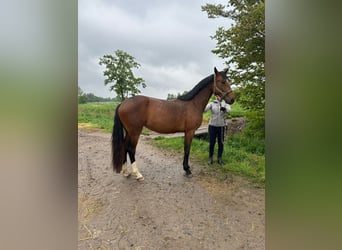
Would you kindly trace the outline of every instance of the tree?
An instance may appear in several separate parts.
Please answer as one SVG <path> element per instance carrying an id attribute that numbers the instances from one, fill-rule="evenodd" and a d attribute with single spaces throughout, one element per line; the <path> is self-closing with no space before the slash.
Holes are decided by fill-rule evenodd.
<path id="1" fill-rule="evenodd" d="M 86 103 L 87 99 L 86 101 L 86 97 L 82 89 L 78 86 L 78 103 L 81 104 Z"/>
<path id="2" fill-rule="evenodd" d="M 115 50 L 115 56 L 109 54 L 105 55 L 100 59 L 99 64 L 107 66 L 103 73 L 106 78 L 104 82 L 105 85 L 112 83 L 110 87 L 110 91 L 115 91 L 121 102 L 129 96 L 129 95 L 133 96 L 141 92 L 138 88 L 141 85 L 144 89 L 146 86 L 145 81 L 141 78 L 136 78 L 131 70 L 134 68 L 139 68 L 140 64 L 136 62 L 134 57 L 125 52 L 121 50 Z"/>
<path id="3" fill-rule="evenodd" d="M 173 100 L 177 98 L 178 97 L 174 94 L 168 93 L 167 98 L 165 99 L 169 100 Z"/>
<path id="4" fill-rule="evenodd" d="M 217 40 L 216 48 L 212 52 L 216 54 L 221 58 L 228 60 L 225 62 L 229 69 L 231 79 L 236 83 L 240 90 L 240 94 L 239 103 L 246 109 L 263 111 L 265 106 L 265 70 L 264 66 L 265 62 L 265 5 L 264 0 L 229 0 L 226 6 L 219 4 L 207 4 L 202 7 L 202 11 L 206 11 L 209 18 L 215 18 L 219 17 L 230 18 L 236 22 L 229 28 L 219 27 L 215 35 L 210 38 Z"/>
<path id="5" fill-rule="evenodd" d="M 83 91 L 78 85 L 78 96 L 82 96 L 83 95 Z"/>
<path id="6" fill-rule="evenodd" d="M 168 93 L 167 100 L 172 100 L 176 99 L 182 95 L 186 95 L 184 94 L 188 93 L 188 91 L 184 91 L 183 93 L 177 92 L 179 93 L 175 94 Z"/>

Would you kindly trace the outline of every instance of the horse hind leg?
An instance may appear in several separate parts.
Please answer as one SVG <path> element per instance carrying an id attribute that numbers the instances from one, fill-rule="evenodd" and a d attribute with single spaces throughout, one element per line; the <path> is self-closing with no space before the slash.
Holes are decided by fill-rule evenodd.
<path id="1" fill-rule="evenodd" d="M 123 164 L 121 172 L 124 176 L 128 178 L 128 176 L 129 178 L 131 174 L 128 169 L 127 164 L 127 150 L 125 146 L 125 155 Z"/>
<path id="2" fill-rule="evenodd" d="M 139 171 L 137 167 L 136 162 L 133 162 L 132 165 L 132 170 L 135 175 L 136 175 L 136 179 L 139 181 L 145 180 L 144 179 L 144 178 L 140 172 Z"/>
<path id="3" fill-rule="evenodd" d="M 132 171 L 134 175 L 135 175 L 137 180 L 141 181 L 145 179 L 144 178 L 140 172 L 139 171 L 137 167 L 136 161 L 135 158 L 135 147 L 134 149 L 130 149 L 128 152 L 130 159 L 132 167 Z"/>
<path id="4" fill-rule="evenodd" d="M 130 159 L 132 167 L 132 171 L 134 175 L 135 175 L 137 180 L 141 181 L 145 179 L 139 171 L 136 163 L 135 154 L 137 144 L 139 136 L 136 137 L 132 138 L 128 140 L 128 145 L 127 149 Z"/>
<path id="5" fill-rule="evenodd" d="M 129 171 L 127 166 L 127 162 L 126 161 L 123 165 L 121 173 L 126 177 L 128 177 L 126 178 L 130 177 L 131 173 Z"/>

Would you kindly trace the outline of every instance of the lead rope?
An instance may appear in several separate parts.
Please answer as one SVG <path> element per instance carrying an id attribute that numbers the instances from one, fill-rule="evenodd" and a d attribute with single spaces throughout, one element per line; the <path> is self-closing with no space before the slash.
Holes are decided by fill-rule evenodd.
<path id="1" fill-rule="evenodd" d="M 216 87 L 216 75 L 214 72 L 214 88 L 213 93 L 215 96 L 215 90 L 217 90 L 222 94 L 223 92 L 224 96 L 223 94 L 222 97 L 220 98 L 222 98 L 227 94 L 231 92 L 231 90 L 229 91 L 226 92 L 228 93 L 225 93 Z M 220 131 L 221 135 L 221 141 L 223 144 L 225 139 L 224 137 L 225 135 L 224 130 L 225 132 L 225 127 L 223 127 L 225 126 L 221 127 Z M 221 102 L 219 102 L 219 108 L 221 108 Z M 225 123 L 225 118 L 224 120 L 224 125 Z"/>
<path id="2" fill-rule="evenodd" d="M 225 140 L 225 127 L 226 125 L 225 112 L 223 112 L 223 119 L 224 125 L 225 126 L 221 127 L 221 132 L 220 130 L 221 134 L 222 142 L 223 144 Z M 221 104 L 220 105 L 221 107 Z"/>
<path id="3" fill-rule="evenodd" d="M 216 75 L 214 72 L 214 82 L 213 95 L 215 95 L 216 85 Z"/>
<path id="4" fill-rule="evenodd" d="M 220 118 L 221 112 L 222 112 L 224 125 L 221 128 L 220 126 L 221 142 L 223 145 L 225 138 L 225 127 L 226 125 L 225 112 L 223 111 L 221 111 L 221 102 L 219 102 L 219 111 L 220 109 L 219 113 L 220 111 L 219 120 Z"/>

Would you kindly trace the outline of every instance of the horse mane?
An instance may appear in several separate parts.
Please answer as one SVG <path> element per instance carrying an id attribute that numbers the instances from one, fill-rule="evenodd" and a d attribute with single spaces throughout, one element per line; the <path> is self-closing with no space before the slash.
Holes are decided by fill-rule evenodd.
<path id="1" fill-rule="evenodd" d="M 188 101 L 192 99 L 204 88 L 210 83 L 214 80 L 214 74 L 212 74 L 200 81 L 192 90 L 185 94 L 178 97 L 177 98 L 177 99 L 185 101 Z"/>

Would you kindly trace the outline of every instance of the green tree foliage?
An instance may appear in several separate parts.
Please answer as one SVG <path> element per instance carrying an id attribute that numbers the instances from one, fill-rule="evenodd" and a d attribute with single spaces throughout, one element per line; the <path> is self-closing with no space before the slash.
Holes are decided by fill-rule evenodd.
<path id="1" fill-rule="evenodd" d="M 177 98 L 177 95 L 169 93 L 168 94 L 166 99 L 169 100 L 173 100 Z"/>
<path id="2" fill-rule="evenodd" d="M 240 90 L 238 102 L 246 109 L 263 111 L 265 106 L 265 70 L 264 66 L 265 62 L 265 5 L 264 0 L 229 0 L 227 5 L 216 4 L 207 4 L 202 7 L 202 11 L 207 12 L 209 18 L 216 18 L 221 17 L 233 19 L 234 23 L 229 28 L 221 27 L 218 28 L 215 35 L 210 38 L 217 40 L 216 48 L 212 52 L 216 54 L 221 58 L 225 59 L 230 73 L 230 77 Z"/>
<path id="3" fill-rule="evenodd" d="M 109 54 L 105 55 L 100 59 L 99 64 L 101 65 L 105 65 L 106 68 L 103 73 L 106 78 L 104 82 L 105 86 L 111 82 L 110 91 L 115 91 L 121 102 L 129 96 L 129 95 L 133 96 L 140 93 L 139 86 L 146 87 L 145 81 L 141 78 L 136 78 L 131 70 L 134 68 L 139 68 L 140 64 L 136 62 L 134 57 L 125 52 L 121 50 L 116 50 L 114 56 Z"/>

